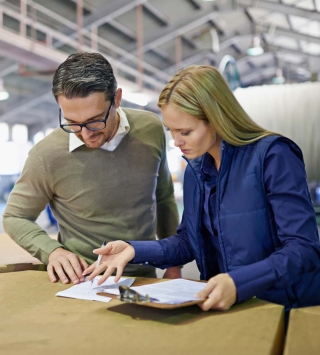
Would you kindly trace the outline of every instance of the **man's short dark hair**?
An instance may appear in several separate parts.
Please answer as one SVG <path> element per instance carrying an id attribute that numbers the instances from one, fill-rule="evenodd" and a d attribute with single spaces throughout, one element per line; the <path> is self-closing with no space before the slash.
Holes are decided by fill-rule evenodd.
<path id="1" fill-rule="evenodd" d="M 98 53 L 81 52 L 79 53 L 71 54 L 58 68 L 53 76 L 52 89 L 53 94 L 57 100 L 58 95 L 63 95 L 69 99 L 77 97 L 82 98 L 86 97 L 95 92 L 105 92 L 106 101 L 111 99 L 117 89 L 117 83 L 111 65 L 102 55 Z"/>

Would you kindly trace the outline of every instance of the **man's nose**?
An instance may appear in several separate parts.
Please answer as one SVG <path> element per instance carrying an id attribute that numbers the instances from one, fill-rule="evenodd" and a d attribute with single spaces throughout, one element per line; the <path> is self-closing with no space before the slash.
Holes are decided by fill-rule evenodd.
<path id="1" fill-rule="evenodd" d="M 87 138 L 93 135 L 91 134 L 94 134 L 94 132 L 85 127 L 82 127 L 81 135 L 85 138 Z"/>

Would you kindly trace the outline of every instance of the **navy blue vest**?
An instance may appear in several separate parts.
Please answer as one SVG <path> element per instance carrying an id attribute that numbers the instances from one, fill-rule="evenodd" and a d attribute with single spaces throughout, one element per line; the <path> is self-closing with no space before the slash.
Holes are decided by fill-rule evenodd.
<path id="1" fill-rule="evenodd" d="M 285 141 L 299 158 L 303 160 L 301 151 L 297 145 L 287 138 L 276 136 L 269 136 L 251 144 L 236 147 L 222 141 L 222 159 L 217 184 L 217 200 L 216 205 L 218 216 L 218 236 L 224 264 L 226 271 L 232 271 L 244 265 L 249 265 L 267 258 L 281 246 L 277 236 L 274 218 L 266 197 L 266 192 L 264 186 L 264 177 L 263 164 L 266 153 L 271 144 L 277 139 Z M 185 220 L 190 243 L 192 247 L 197 264 L 201 274 L 201 279 L 207 280 L 219 272 L 216 259 L 205 243 L 201 230 L 201 215 L 203 203 L 203 180 L 200 170 L 202 157 L 190 161 L 186 170 L 184 182 L 184 208 Z M 284 304 L 288 308 L 320 303 L 320 285 L 317 285 L 318 294 L 315 301 L 311 301 L 308 295 L 299 303 L 296 295 L 304 293 L 304 290 L 284 289 L 273 289 L 256 296 L 269 301 Z M 300 288 L 311 287 L 315 273 L 304 274 L 304 279 L 296 286 Z M 320 283 L 320 274 L 317 279 Z"/>

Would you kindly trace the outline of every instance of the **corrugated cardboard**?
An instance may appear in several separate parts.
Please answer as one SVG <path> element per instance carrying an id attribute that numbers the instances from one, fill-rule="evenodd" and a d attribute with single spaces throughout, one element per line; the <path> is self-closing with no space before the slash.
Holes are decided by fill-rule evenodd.
<path id="1" fill-rule="evenodd" d="M 296 309 L 292 309 L 290 312 L 289 322 L 286 340 L 284 355 L 320 355 L 320 306 L 315 307 L 309 307 Z"/>
<path id="2" fill-rule="evenodd" d="M 8 265 L 9 264 L 21 263 L 42 264 L 39 260 L 33 257 L 26 251 L 13 241 L 8 235 L 4 234 L 0 234 L 0 266 Z"/>
<path id="3" fill-rule="evenodd" d="M 39 260 L 33 257 L 16 243 L 6 234 L 0 234 L 0 274 L 3 273 L 18 271 L 31 270 L 46 271 L 46 266 L 42 264 Z M 53 235 L 52 234 L 50 237 L 56 240 L 57 236 Z"/>
<path id="4" fill-rule="evenodd" d="M 168 310 L 143 307 L 132 304 L 125 304 L 114 299 L 109 303 L 105 303 L 56 297 L 54 294 L 71 286 L 58 283 L 50 283 L 46 272 L 34 271 L 22 271 L 24 272 L 0 274 L 0 355 L 21 354 L 25 355 L 50 354 L 98 354 L 121 355 L 131 354 L 146 355 L 189 355 L 193 354 L 228 355 L 281 355 L 283 348 L 283 307 L 255 299 L 244 304 L 235 306 L 229 312 L 204 312 L 197 306 Z M 157 282 L 157 279 L 145 279 L 145 283 Z"/>

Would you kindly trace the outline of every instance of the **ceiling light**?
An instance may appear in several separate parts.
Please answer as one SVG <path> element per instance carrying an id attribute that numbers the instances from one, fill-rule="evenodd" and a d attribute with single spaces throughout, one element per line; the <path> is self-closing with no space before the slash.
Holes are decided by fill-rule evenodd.
<path id="1" fill-rule="evenodd" d="M 0 101 L 5 100 L 7 100 L 9 98 L 9 94 L 4 87 L 3 82 L 3 81 L 4 80 L 0 79 Z"/>
<path id="2" fill-rule="evenodd" d="M 262 47 L 260 43 L 260 37 L 256 35 L 253 38 L 251 47 L 247 49 L 247 54 L 250 56 L 258 56 L 264 53 L 264 49 Z"/>
<path id="3" fill-rule="evenodd" d="M 285 79 L 283 75 L 283 72 L 281 68 L 277 68 L 276 70 L 275 77 L 272 78 L 272 84 L 283 84 L 285 83 Z"/>

